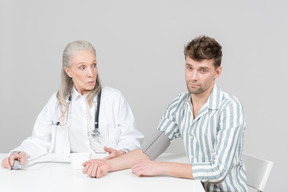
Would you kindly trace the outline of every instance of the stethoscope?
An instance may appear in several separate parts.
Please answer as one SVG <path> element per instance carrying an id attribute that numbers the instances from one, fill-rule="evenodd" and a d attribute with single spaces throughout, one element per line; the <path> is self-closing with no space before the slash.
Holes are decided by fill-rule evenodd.
<path id="1" fill-rule="evenodd" d="M 102 92 L 101 88 L 100 88 L 97 98 L 97 106 L 96 110 L 95 115 L 94 130 L 91 131 L 91 136 L 94 137 L 98 137 L 100 135 L 99 128 L 99 119 L 100 109 L 101 93 Z M 55 124 L 52 120 L 52 125 L 61 126 L 63 126 L 67 124 L 69 115 L 68 114 L 70 110 L 68 109 L 67 115 L 66 118 L 66 122 L 63 124 L 62 125 L 60 121 L 57 121 Z M 68 99 L 69 104 L 67 105 L 70 105 L 71 99 L 71 94 Z"/>
<path id="2" fill-rule="evenodd" d="M 95 114 L 94 131 L 93 129 L 91 133 L 92 137 L 98 137 L 100 135 L 99 128 L 99 118 L 100 108 L 101 92 L 101 88 L 100 88 L 97 98 L 97 108 Z"/>

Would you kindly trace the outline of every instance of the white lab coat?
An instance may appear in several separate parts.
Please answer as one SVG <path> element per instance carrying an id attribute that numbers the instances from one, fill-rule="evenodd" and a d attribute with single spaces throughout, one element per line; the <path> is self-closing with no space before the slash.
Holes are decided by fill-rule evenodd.
<path id="1" fill-rule="evenodd" d="M 129 151 L 140 147 L 144 136 L 137 130 L 134 117 L 129 105 L 119 90 L 108 87 L 102 87 L 102 91 L 99 118 L 99 123 L 100 139 L 102 147 L 106 146 L 111 147 L 117 150 L 122 150 Z M 55 153 L 70 154 L 69 130 L 69 117 L 66 125 L 61 126 L 57 126 L 55 122 L 59 121 L 58 118 L 61 114 L 55 92 L 38 116 L 33 129 L 32 135 L 22 142 L 20 146 L 10 151 L 10 154 L 19 151 L 24 151 L 29 155 L 29 159 L 33 159 L 48 153 Z M 95 114 L 97 99 L 97 95 L 93 101 L 93 106 L 90 110 L 90 113 L 93 117 Z M 94 118 L 93 119 L 92 124 L 94 123 Z"/>

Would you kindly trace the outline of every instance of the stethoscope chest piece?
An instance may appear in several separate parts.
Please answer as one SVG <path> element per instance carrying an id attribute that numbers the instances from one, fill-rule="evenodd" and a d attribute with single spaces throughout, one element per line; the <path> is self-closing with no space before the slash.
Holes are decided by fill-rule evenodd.
<path id="1" fill-rule="evenodd" d="M 99 133 L 98 129 L 96 130 L 96 129 L 92 130 L 91 134 L 92 136 L 93 137 L 98 137 L 100 135 L 100 131 Z"/>

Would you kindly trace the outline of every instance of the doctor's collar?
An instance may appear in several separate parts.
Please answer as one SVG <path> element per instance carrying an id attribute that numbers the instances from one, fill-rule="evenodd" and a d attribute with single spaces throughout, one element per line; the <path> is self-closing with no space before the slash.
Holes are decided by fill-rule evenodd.
<path id="1" fill-rule="evenodd" d="M 70 97 L 71 95 L 72 97 L 71 101 L 73 98 L 74 101 L 79 99 L 83 97 L 86 97 L 86 95 L 81 95 L 76 89 L 74 85 L 73 88 L 71 91 Z"/>

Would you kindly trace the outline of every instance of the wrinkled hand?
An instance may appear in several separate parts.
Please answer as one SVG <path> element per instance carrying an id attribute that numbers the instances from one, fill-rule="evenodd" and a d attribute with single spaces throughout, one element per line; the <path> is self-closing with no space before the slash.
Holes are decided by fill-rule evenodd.
<path id="1" fill-rule="evenodd" d="M 11 155 L 7 158 L 2 160 L 2 167 L 5 168 L 12 170 L 11 169 L 12 165 L 13 165 L 15 160 L 18 160 L 22 166 L 23 165 L 24 165 L 26 161 L 26 153 L 24 152 L 19 152 Z"/>
<path id="2" fill-rule="evenodd" d="M 106 160 L 114 158 L 125 154 L 127 152 L 123 151 L 120 151 L 122 150 L 118 151 L 112 148 L 107 148 L 109 147 L 104 146 L 104 150 L 110 154 L 108 156 L 104 158 Z"/>
<path id="3" fill-rule="evenodd" d="M 143 159 L 138 161 L 132 166 L 132 173 L 139 177 L 144 176 L 153 176 L 161 174 L 161 169 L 160 162 L 152 161 L 147 159 Z"/>
<path id="4" fill-rule="evenodd" d="M 91 177 L 98 178 L 105 176 L 109 171 L 110 168 L 106 161 L 107 160 L 101 159 L 94 159 L 87 161 L 82 164 L 84 168 L 83 168 L 82 172 L 85 174 L 86 174 Z"/>

